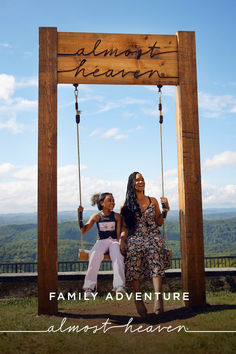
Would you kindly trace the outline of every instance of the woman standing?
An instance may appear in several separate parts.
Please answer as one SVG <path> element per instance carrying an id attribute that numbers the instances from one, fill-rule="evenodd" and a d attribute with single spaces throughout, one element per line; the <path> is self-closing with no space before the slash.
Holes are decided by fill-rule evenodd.
<path id="1" fill-rule="evenodd" d="M 141 280 L 145 278 L 152 278 L 155 292 L 160 294 L 158 298 L 155 296 L 154 307 L 154 311 L 157 315 L 163 312 L 163 300 L 161 295 L 162 283 L 162 279 L 164 276 L 163 249 L 166 248 L 158 226 L 163 224 L 163 215 L 160 210 L 158 202 L 155 198 L 146 196 L 144 192 L 145 188 L 145 182 L 143 176 L 138 172 L 134 172 L 129 176 L 125 202 L 121 210 L 123 218 L 123 223 L 120 243 L 121 251 L 126 252 L 125 265 L 126 281 L 131 282 L 135 294 L 140 291 Z M 136 310 L 142 316 L 146 316 L 147 312 L 143 300 L 135 300 Z M 166 210 L 170 210 L 167 198 L 162 198 L 162 203 L 165 203 Z"/>

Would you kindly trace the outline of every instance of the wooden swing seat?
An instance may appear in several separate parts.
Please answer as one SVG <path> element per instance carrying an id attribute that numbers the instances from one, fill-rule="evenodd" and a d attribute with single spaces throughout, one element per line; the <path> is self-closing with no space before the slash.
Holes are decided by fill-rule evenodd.
<path id="1" fill-rule="evenodd" d="M 89 260 L 89 252 L 84 251 L 80 250 L 79 255 L 79 260 L 87 260 L 85 261 Z M 109 253 L 110 252 L 108 252 L 104 254 L 104 260 L 109 260 L 111 259 Z"/>

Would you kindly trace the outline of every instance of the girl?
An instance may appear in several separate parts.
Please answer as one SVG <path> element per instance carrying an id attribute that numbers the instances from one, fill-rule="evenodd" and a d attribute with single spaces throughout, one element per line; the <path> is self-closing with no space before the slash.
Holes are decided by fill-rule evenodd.
<path id="1" fill-rule="evenodd" d="M 98 230 L 98 239 L 89 254 L 89 264 L 83 288 L 87 297 L 92 297 L 92 293 L 97 286 L 97 275 L 105 253 L 109 252 L 112 263 L 114 275 L 113 278 L 113 290 L 117 292 L 124 292 L 125 283 L 124 266 L 124 258 L 120 251 L 119 241 L 121 229 L 121 218 L 119 214 L 114 212 L 113 211 L 115 204 L 113 196 L 111 193 L 94 194 L 91 199 L 92 205 L 97 204 L 98 209 L 102 212 L 97 213 L 90 217 L 89 221 L 84 225 L 80 229 L 83 234 L 87 233 L 96 222 Z M 80 212 L 83 212 L 83 207 L 78 207 L 79 223 L 80 226 Z"/>
<path id="2" fill-rule="evenodd" d="M 146 196 L 144 192 L 145 186 L 145 182 L 143 176 L 138 172 L 134 172 L 129 177 L 127 188 L 125 203 L 121 210 L 124 219 L 121 236 L 121 248 L 122 254 L 126 249 L 125 267 L 126 281 L 131 281 L 135 293 L 140 291 L 140 286 L 142 278 L 152 278 L 155 293 L 161 293 L 162 283 L 162 277 L 164 277 L 163 250 L 165 246 L 158 227 L 163 224 L 163 215 L 160 210 L 157 200 L 155 198 Z M 148 313 L 142 300 L 135 300 L 136 309 L 140 315 L 145 317 Z M 163 303 L 161 294 L 154 302 L 154 311 L 157 315 L 163 312 Z M 168 200 L 162 197 L 162 203 L 165 203 L 166 209 L 169 210 Z"/>

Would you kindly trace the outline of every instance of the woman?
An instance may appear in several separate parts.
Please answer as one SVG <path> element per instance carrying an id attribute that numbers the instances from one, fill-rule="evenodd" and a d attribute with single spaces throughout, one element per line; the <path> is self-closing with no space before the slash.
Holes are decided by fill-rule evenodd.
<path id="1" fill-rule="evenodd" d="M 120 243 L 121 251 L 126 252 L 125 265 L 126 281 L 131 282 L 135 293 L 140 292 L 140 286 L 142 278 L 152 278 L 155 293 L 161 293 L 162 283 L 162 279 L 164 276 L 163 251 L 165 245 L 158 226 L 163 225 L 163 215 L 160 210 L 157 200 L 155 198 L 146 196 L 144 192 L 145 188 L 145 182 L 143 176 L 138 172 L 134 172 L 129 176 L 125 202 L 121 210 L 123 218 L 123 223 Z M 164 313 L 162 295 L 159 298 L 155 297 L 154 306 L 154 313 L 159 314 Z M 142 316 L 146 316 L 147 312 L 143 300 L 135 300 L 136 310 Z M 166 213 L 168 212 L 169 206 L 167 198 L 161 198 L 161 202 L 165 204 Z"/>

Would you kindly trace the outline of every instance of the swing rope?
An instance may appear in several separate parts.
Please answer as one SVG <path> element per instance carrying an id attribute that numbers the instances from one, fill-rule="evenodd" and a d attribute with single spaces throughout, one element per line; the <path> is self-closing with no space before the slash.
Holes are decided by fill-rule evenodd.
<path id="1" fill-rule="evenodd" d="M 159 114 L 160 132 L 160 136 L 161 156 L 161 179 L 162 193 L 162 197 L 164 197 L 164 177 L 163 158 L 163 142 L 162 127 L 163 121 L 162 104 L 161 99 L 162 93 L 161 91 L 162 85 L 158 85 L 159 100 L 158 105 Z M 163 225 L 163 237 L 166 241 L 166 245 L 168 249 L 168 240 L 166 226 L 166 208 L 165 203 L 162 203 L 162 207 Z"/>
<path id="2" fill-rule="evenodd" d="M 72 85 L 76 88 L 74 90 L 75 100 L 75 107 L 76 115 L 77 133 L 77 144 L 78 162 L 78 174 L 79 190 L 79 194 L 80 206 L 82 206 L 82 202 L 81 183 L 80 162 L 79 136 L 79 130 L 80 116 L 81 112 L 78 108 L 78 84 L 77 84 Z M 83 217 L 82 212 L 80 212 L 79 219 L 80 224 L 80 228 L 84 227 L 83 226 Z M 80 231 L 81 235 L 81 251 L 84 252 L 83 235 L 82 231 Z"/>
<path id="3" fill-rule="evenodd" d="M 79 194 L 80 206 L 82 206 L 82 201 L 81 182 L 80 163 L 80 150 L 79 145 L 80 147 L 79 138 L 79 130 L 80 116 L 81 112 L 78 108 L 78 84 L 77 84 L 72 85 L 76 88 L 74 89 L 75 101 L 76 120 L 77 128 L 77 143 L 78 163 L 78 174 L 79 190 Z M 88 260 L 88 253 L 84 250 L 83 235 L 82 229 L 83 227 L 83 213 L 79 211 L 79 222 L 81 238 L 81 248 L 79 252 L 79 259 L 82 260 Z M 104 255 L 104 259 L 110 259 L 109 253 Z"/>

